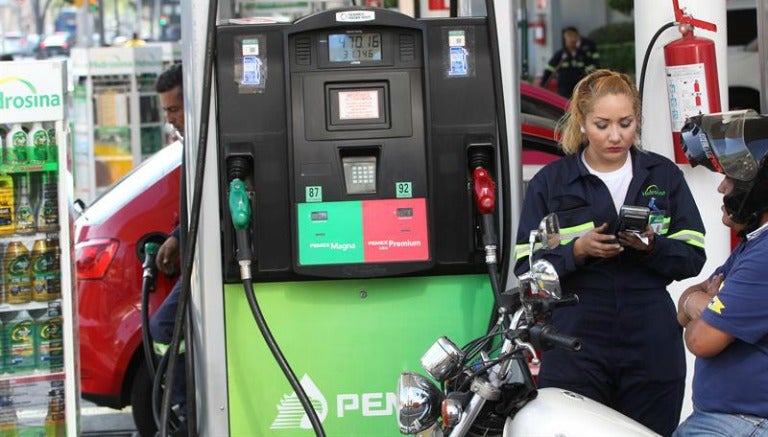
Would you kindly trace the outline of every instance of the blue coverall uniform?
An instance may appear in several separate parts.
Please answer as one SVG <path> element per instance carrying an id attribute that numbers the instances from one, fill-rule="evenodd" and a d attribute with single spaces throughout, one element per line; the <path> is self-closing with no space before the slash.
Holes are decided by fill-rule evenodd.
<path id="1" fill-rule="evenodd" d="M 150 320 L 150 331 L 153 341 L 153 347 L 156 354 L 160 356 L 164 355 L 169 348 L 172 341 L 175 322 L 182 282 L 180 277 L 174 285 L 171 291 Z M 172 404 L 185 405 L 186 401 L 186 363 L 184 357 L 181 355 L 177 361 L 178 364 L 174 371 L 174 379 L 172 389 Z M 176 227 L 170 234 L 180 240 L 180 228 Z M 183 346 L 179 349 L 183 353 Z"/>
<path id="2" fill-rule="evenodd" d="M 561 245 L 553 250 L 536 252 L 534 258 L 546 258 L 556 267 L 564 293 L 577 294 L 581 301 L 576 305 L 553 310 L 552 324 L 562 333 L 578 337 L 583 341 L 583 349 L 579 352 L 552 350 L 544 352 L 539 379 L 540 387 L 552 386 L 569 389 L 605 404 L 637 420 L 662 435 L 670 435 L 679 422 L 685 383 L 685 361 L 681 327 L 677 323 L 675 306 L 666 289 L 669 282 L 698 275 L 705 263 L 704 228 L 698 209 L 681 172 L 674 163 L 660 155 L 631 148 L 633 176 L 623 205 L 650 206 L 656 234 L 652 252 L 645 254 L 628 247 L 616 257 L 606 259 L 590 258 L 579 262 L 573 256 L 573 244 L 578 237 L 606 222 L 615 227 L 618 215 L 609 190 L 597 176 L 590 174 L 581 159 L 581 153 L 567 156 L 546 166 L 529 183 L 518 229 L 516 253 L 516 275 L 528 270 L 528 234 L 547 213 L 557 212 L 561 229 Z"/>
<path id="3" fill-rule="evenodd" d="M 557 93 L 565 98 L 570 99 L 575 86 L 583 77 L 599 68 L 599 56 L 593 41 L 583 39 L 581 44 L 573 54 L 564 48 L 557 51 L 550 59 L 543 72 L 540 83 L 544 88 L 553 74 L 557 74 Z"/>

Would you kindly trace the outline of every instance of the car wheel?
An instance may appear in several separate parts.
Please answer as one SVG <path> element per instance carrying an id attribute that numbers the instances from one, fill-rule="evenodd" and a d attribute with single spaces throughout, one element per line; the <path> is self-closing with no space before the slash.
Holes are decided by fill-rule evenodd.
<path id="1" fill-rule="evenodd" d="M 142 437 L 152 437 L 156 434 L 157 430 L 152 411 L 152 381 L 145 363 L 143 359 L 136 368 L 132 381 L 130 396 L 130 401 L 132 408 L 132 413 L 136 428 L 139 433 Z"/>

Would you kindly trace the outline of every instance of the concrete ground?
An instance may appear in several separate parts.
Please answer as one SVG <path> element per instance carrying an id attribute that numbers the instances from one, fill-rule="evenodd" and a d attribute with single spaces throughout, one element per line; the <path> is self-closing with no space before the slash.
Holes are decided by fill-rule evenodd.
<path id="1" fill-rule="evenodd" d="M 92 403 L 81 399 L 81 422 L 82 426 L 81 433 L 82 436 L 127 437 L 139 437 L 139 434 L 136 432 L 130 407 L 121 410 L 117 410 L 103 407 L 99 407 Z"/>

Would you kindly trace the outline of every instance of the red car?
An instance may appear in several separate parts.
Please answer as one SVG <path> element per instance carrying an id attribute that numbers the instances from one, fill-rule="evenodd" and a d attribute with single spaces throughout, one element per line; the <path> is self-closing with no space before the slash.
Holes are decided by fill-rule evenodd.
<path id="1" fill-rule="evenodd" d="M 153 435 L 155 427 L 151 410 L 151 388 L 143 354 L 140 307 L 142 284 L 142 260 L 138 254 L 145 241 L 162 241 L 178 222 L 181 145 L 176 143 L 161 150 L 118 182 L 100 197 L 77 219 L 75 232 L 82 385 L 82 397 L 99 405 L 119 409 L 132 404 L 134 420 L 141 435 Z M 554 125 L 565 111 L 567 100 L 543 89 L 524 84 L 521 89 L 523 160 L 529 173 L 538 166 L 557 158 L 560 154 L 554 139 Z M 176 278 L 169 279 L 160 273 L 155 293 L 151 294 L 150 307 L 154 311 L 170 290 Z"/>
<path id="2" fill-rule="evenodd" d="M 75 254 L 77 281 L 82 397 L 99 405 L 119 409 L 132 404 L 134 420 L 141 435 L 153 435 L 155 427 L 151 407 L 151 385 L 143 354 L 140 308 L 143 270 L 139 252 L 147 241 L 161 241 L 179 222 L 180 162 L 182 145 L 177 142 L 162 149 L 113 186 L 90 205 L 75 222 Z M 155 310 L 167 295 L 176 279 L 159 274 L 156 289 L 150 296 L 150 309 Z"/>

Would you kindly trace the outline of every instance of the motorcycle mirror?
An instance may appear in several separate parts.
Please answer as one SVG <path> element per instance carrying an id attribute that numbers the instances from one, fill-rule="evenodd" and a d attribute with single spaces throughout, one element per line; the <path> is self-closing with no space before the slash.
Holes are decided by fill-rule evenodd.
<path id="1" fill-rule="evenodd" d="M 412 372 L 403 372 L 398 379 L 397 388 L 397 418 L 400 432 L 404 434 L 415 434 L 425 430 L 434 425 L 441 414 L 441 406 L 443 399 L 443 395 L 436 385 L 423 376 Z"/>
<path id="2" fill-rule="evenodd" d="M 531 276 L 532 292 L 542 298 L 559 300 L 562 296 L 559 278 L 556 270 L 552 264 L 548 261 L 541 259 L 534 262 L 531 271 Z"/>
<path id="3" fill-rule="evenodd" d="M 543 218 L 540 223 L 538 229 L 539 237 L 545 247 L 550 250 L 556 248 L 560 243 L 560 234 L 559 221 L 557 215 L 554 213 L 550 213 Z"/>
<path id="4" fill-rule="evenodd" d="M 560 243 L 560 234 L 559 221 L 557 216 L 554 212 L 544 216 L 540 222 L 538 229 L 530 231 L 529 238 L 529 270 L 532 270 L 533 266 L 533 254 L 535 251 L 536 243 L 541 243 L 545 249 L 550 250 L 556 248 Z"/>

